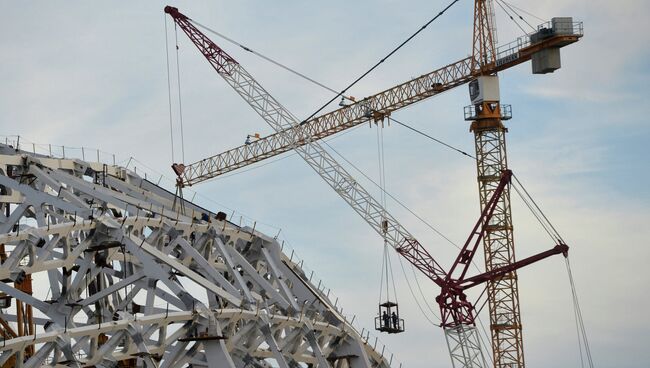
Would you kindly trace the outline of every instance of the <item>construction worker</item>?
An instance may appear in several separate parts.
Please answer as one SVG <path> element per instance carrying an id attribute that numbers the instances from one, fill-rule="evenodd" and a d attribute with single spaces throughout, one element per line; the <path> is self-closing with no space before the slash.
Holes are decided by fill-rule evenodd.
<path id="1" fill-rule="evenodd" d="M 397 316 L 395 312 L 392 312 L 391 316 L 393 327 L 395 330 L 399 329 L 399 321 Z"/>
<path id="2" fill-rule="evenodd" d="M 251 136 L 249 135 L 248 134 L 245 141 L 245 145 L 250 145 L 251 143 Z"/>
<path id="3" fill-rule="evenodd" d="M 384 323 L 384 327 L 389 328 L 390 328 L 390 318 L 387 312 L 385 310 L 382 315 L 383 323 Z"/>

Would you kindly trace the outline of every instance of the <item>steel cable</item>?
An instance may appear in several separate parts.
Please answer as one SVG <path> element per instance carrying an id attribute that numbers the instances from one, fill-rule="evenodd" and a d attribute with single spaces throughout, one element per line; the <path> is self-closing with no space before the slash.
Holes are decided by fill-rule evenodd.
<path id="1" fill-rule="evenodd" d="M 591 353 L 588 341 L 588 339 L 581 310 L 578 299 L 577 291 L 572 273 L 568 256 L 565 258 L 565 262 L 570 283 L 574 308 L 574 313 L 576 320 L 577 329 L 579 330 L 578 334 L 579 344 L 580 346 L 580 337 L 583 343 L 588 364 L 590 368 L 594 367 Z M 582 353 L 582 348 L 580 352 L 581 363 L 584 365 Z"/>
<path id="2" fill-rule="evenodd" d="M 501 1 L 505 4 L 512 8 L 516 9 L 542 22 L 546 22 L 548 20 L 539 17 L 525 10 L 507 2 L 503 0 L 499 0 Z"/>
<path id="3" fill-rule="evenodd" d="M 244 50 L 253 54 L 287 71 L 316 85 L 333 93 L 338 94 L 338 91 L 335 90 L 300 72 L 277 61 L 261 53 L 256 51 L 249 47 L 219 32 L 193 20 L 189 20 L 194 24 L 201 28 L 229 42 L 230 43 L 240 47 Z M 352 99 L 346 96 L 342 96 L 348 100 L 353 101 Z"/>
<path id="4" fill-rule="evenodd" d="M 167 18 L 168 17 L 164 16 L 165 32 L 165 40 L 166 58 L 167 78 L 168 92 L 169 114 L 170 133 L 172 162 L 176 161 L 175 160 L 174 153 L 173 127 L 172 101 L 171 98 L 171 84 L 169 55 L 168 40 L 168 35 Z"/>
<path id="5" fill-rule="evenodd" d="M 507 11 L 499 1 L 500 0 L 496 0 L 497 5 L 498 5 L 517 26 L 523 33 L 524 34 L 526 34 L 527 33 L 508 11 Z"/>
<path id="6" fill-rule="evenodd" d="M 414 33 L 373 66 L 356 79 L 330 100 L 305 119 L 303 121 L 308 121 L 330 104 L 332 102 L 346 93 L 348 89 L 355 85 L 378 67 L 399 50 L 405 45 L 409 42 L 427 27 L 441 16 L 450 8 L 460 0 L 453 0 L 453 1 L 446 6 L 446 7 Z"/>
<path id="7" fill-rule="evenodd" d="M 407 276 L 406 273 L 401 257 L 398 257 L 399 262 L 404 275 L 405 279 L 406 282 L 410 292 L 420 311 L 427 321 L 432 325 L 439 328 L 439 324 L 434 323 L 429 317 L 425 311 L 422 307 L 412 288 Z M 435 317 L 440 321 L 440 317 L 434 314 Z"/>
<path id="8" fill-rule="evenodd" d="M 536 31 L 536 28 L 534 27 L 519 14 L 512 6 L 504 1 L 500 0 L 495 0 L 498 1 L 499 1 L 506 5 L 506 7 L 507 7 L 524 22 L 534 31 Z"/>
<path id="9" fill-rule="evenodd" d="M 177 26 L 174 22 L 176 49 L 176 55 L 177 77 L 178 92 L 179 114 L 179 118 L 181 134 L 181 142 L 182 160 L 183 164 L 185 162 L 184 149 L 184 144 L 183 121 L 182 105 L 181 92 L 181 82 L 180 75 L 179 54 L 178 37 Z"/>

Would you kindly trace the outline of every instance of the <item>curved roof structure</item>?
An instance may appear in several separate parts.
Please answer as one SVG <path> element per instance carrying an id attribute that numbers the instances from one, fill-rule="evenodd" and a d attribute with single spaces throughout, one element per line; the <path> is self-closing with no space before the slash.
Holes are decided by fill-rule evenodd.
<path id="1" fill-rule="evenodd" d="M 4 339 L 0 348 L 0 367 L 74 366 L 121 367 L 282 367 L 388 368 L 389 362 L 378 352 L 348 323 L 325 293 L 311 283 L 299 264 L 283 253 L 281 245 L 273 238 L 247 227 L 240 227 L 227 221 L 225 214 L 211 212 L 175 195 L 122 167 L 73 159 L 56 158 L 24 152 L 7 145 L 0 145 L 0 330 Z"/>

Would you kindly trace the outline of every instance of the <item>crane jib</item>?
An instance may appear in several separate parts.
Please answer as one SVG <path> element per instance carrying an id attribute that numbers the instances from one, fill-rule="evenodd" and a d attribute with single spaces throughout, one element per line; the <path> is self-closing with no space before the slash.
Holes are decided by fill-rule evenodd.
<path id="1" fill-rule="evenodd" d="M 536 52 L 565 46 L 578 41 L 582 34 L 581 22 L 574 34 L 560 34 L 541 40 L 536 43 L 516 41 L 497 50 L 495 62 L 484 64 L 477 63 L 474 57 L 469 57 L 450 64 L 349 105 L 303 122 L 297 127 L 287 127 L 298 132 L 291 134 L 304 134 L 314 140 L 322 139 L 342 131 L 352 128 L 370 120 L 381 120 L 395 111 L 467 83 L 482 74 L 493 74 L 530 60 Z M 255 141 L 187 165 L 183 177 L 183 185 L 190 186 L 291 150 L 291 146 L 281 141 L 278 132 Z M 206 37 L 202 38 L 220 50 L 219 54 L 227 54 Z M 214 54 L 203 54 L 211 60 L 215 60 Z M 238 63 L 228 55 L 228 63 Z M 223 72 L 218 66 L 211 62 L 217 71 Z M 205 47 L 197 45 L 204 53 Z M 305 142 L 294 142 L 301 145 Z M 476 65 L 482 65 L 477 70 Z"/>

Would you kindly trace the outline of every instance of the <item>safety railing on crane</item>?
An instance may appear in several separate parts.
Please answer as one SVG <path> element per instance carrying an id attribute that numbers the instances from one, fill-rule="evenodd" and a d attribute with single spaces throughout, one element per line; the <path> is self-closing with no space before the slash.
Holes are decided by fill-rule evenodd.
<path id="1" fill-rule="evenodd" d="M 583 27 L 583 22 L 575 22 L 570 18 L 554 18 L 554 19 L 543 23 L 537 26 L 537 30 L 519 37 L 515 40 L 498 47 L 496 53 L 496 65 L 499 66 L 516 60 L 519 56 L 519 51 L 532 45 L 536 40 L 536 35 L 559 35 L 557 34 L 568 35 L 583 36 L 584 32 Z"/>
<path id="2" fill-rule="evenodd" d="M 469 121 L 476 120 L 481 107 L 477 107 L 476 105 L 471 105 L 464 107 L 464 120 Z M 512 109 L 511 105 L 507 104 L 500 104 L 500 116 L 501 120 L 510 120 L 512 117 Z"/>

